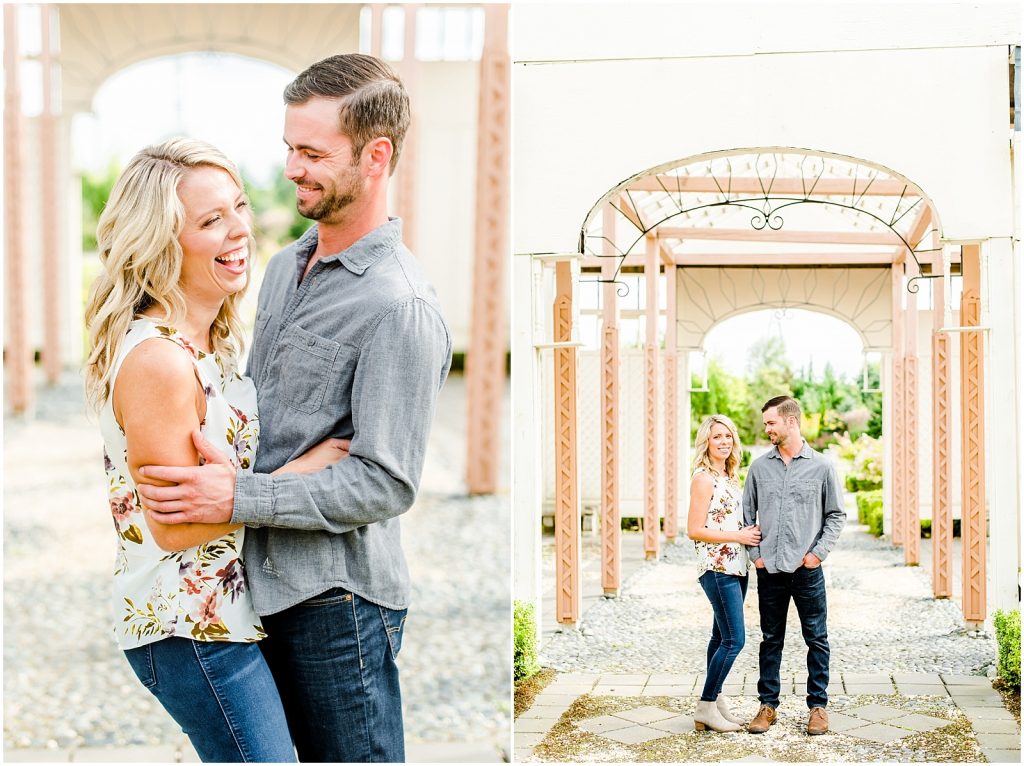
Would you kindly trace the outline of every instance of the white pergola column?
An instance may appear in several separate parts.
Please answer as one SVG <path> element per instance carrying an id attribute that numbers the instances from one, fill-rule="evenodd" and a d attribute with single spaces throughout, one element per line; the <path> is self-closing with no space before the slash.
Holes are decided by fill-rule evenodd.
<path id="1" fill-rule="evenodd" d="M 512 260 L 513 320 L 511 338 L 512 352 L 516 362 L 512 367 L 511 425 L 512 487 L 513 541 L 513 593 L 516 600 L 533 605 L 538 634 L 543 623 L 542 608 L 542 566 L 541 544 L 542 514 L 542 438 L 540 352 L 534 347 L 535 327 L 543 322 L 536 312 L 540 285 L 540 268 L 529 255 L 516 255 Z"/>
<path id="2" fill-rule="evenodd" d="M 1018 379 L 1017 341 L 1024 318 L 1016 315 L 1014 290 L 1020 265 L 1014 263 L 1012 242 L 1007 237 L 986 241 L 982 247 L 982 324 L 991 327 L 984 349 L 986 360 L 987 413 L 991 413 L 988 422 L 987 477 L 989 530 L 988 613 L 998 608 L 1006 610 L 1018 608 L 1018 569 L 1020 562 L 1020 515 L 1024 502 L 1018 490 L 1018 478 L 1024 464 L 1024 457 L 1019 450 L 1020 395 L 1023 382 Z"/>

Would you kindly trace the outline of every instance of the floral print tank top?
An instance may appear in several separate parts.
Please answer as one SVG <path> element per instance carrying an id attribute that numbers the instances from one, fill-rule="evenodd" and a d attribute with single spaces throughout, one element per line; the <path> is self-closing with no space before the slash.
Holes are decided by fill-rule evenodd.
<path id="1" fill-rule="evenodd" d="M 715 530 L 738 531 L 743 527 L 742 494 L 739 486 L 725 477 L 713 474 L 714 487 L 707 514 L 706 528 Z M 707 570 L 723 573 L 742 576 L 747 574 L 750 562 L 746 546 L 738 543 L 711 543 L 695 540 L 697 556 L 698 570 L 701 575 Z M 698 468 L 693 475 L 707 471 L 703 468 Z"/>
<path id="2" fill-rule="evenodd" d="M 253 642 L 265 637 L 260 621 L 253 608 L 245 577 L 242 555 L 244 528 L 198 546 L 169 553 L 158 546 L 149 531 L 128 465 L 126 435 L 115 418 L 111 395 L 99 413 L 109 500 L 117 542 L 113 595 L 116 639 L 120 648 L 129 649 L 174 636 L 203 641 Z M 206 416 L 200 428 L 206 438 L 229 457 L 236 467 L 250 467 L 258 445 L 259 429 L 254 385 L 218 354 L 205 353 L 195 348 L 174 329 L 146 317 L 134 320 L 114 362 L 110 391 L 125 357 L 138 345 L 149 338 L 166 338 L 189 353 L 206 396 Z"/>

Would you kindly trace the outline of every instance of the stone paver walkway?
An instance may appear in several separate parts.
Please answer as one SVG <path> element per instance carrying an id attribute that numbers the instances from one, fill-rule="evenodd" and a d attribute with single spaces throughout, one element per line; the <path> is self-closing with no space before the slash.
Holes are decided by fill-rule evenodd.
<path id="1" fill-rule="evenodd" d="M 794 607 L 790 611 L 782 666 L 783 688 L 779 724 L 764 735 L 696 733 L 691 718 L 702 684 L 711 610 L 697 582 L 693 544 L 684 539 L 664 545 L 658 561 L 638 563 L 616 599 L 592 599 L 576 630 L 544 632 L 540 663 L 560 673 L 515 722 L 514 759 L 610 762 L 650 761 L 967 761 L 1020 762 L 1020 726 L 991 685 L 996 649 L 992 634 L 965 629 L 957 602 L 931 598 L 929 569 L 902 566 L 902 550 L 871 536 L 851 517 L 837 547 L 824 564 L 828 592 L 831 653 L 830 705 L 831 732 L 822 738 L 806 736 L 806 652 Z M 749 720 L 756 713 L 757 649 L 760 638 L 755 577 L 744 606 L 747 640 L 724 689 L 738 713 Z M 623 534 L 623 548 L 643 548 L 640 534 Z M 584 547 L 584 554 L 599 555 L 598 546 Z"/>
<path id="2" fill-rule="evenodd" d="M 845 760 L 876 760 L 864 746 L 897 744 L 921 734 L 968 723 L 979 752 L 990 762 L 1020 762 L 1020 727 L 986 677 L 921 673 L 872 674 L 842 673 L 832 679 L 830 689 L 830 734 L 820 738 L 808 738 L 818 749 L 822 761 Z M 697 735 L 691 713 L 704 679 L 698 674 L 561 673 L 536 698 L 532 706 L 515 720 L 514 761 L 545 761 L 535 750 L 559 723 L 592 736 L 580 760 L 641 760 L 642 753 L 621 746 L 636 746 L 672 737 L 694 741 Z M 736 712 L 749 719 L 756 711 L 756 675 L 743 675 L 722 692 L 730 695 Z M 791 676 L 783 679 L 785 693 L 779 709 L 798 730 L 805 722 L 806 714 L 800 680 Z M 583 696 L 609 698 L 618 706 L 614 713 L 592 716 L 565 715 Z M 768 739 L 744 733 L 726 735 L 739 750 L 749 750 L 739 761 L 761 754 Z M 658 704 L 666 698 L 677 698 L 675 710 Z M 886 704 L 865 701 L 865 695 L 886 700 Z M 607 757 L 621 751 L 622 758 Z M 606 749 L 597 740 L 607 741 Z"/>

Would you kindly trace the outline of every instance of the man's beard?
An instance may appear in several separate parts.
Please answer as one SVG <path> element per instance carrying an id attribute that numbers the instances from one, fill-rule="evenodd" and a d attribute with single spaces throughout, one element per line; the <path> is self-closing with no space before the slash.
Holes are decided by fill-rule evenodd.
<path id="1" fill-rule="evenodd" d="M 321 185 L 322 198 L 304 211 L 301 202 L 297 201 L 296 206 L 299 214 L 308 219 L 318 221 L 329 218 L 355 202 L 360 196 L 361 192 L 358 175 L 355 170 L 359 165 L 352 165 L 344 177 L 337 179 L 338 183 L 330 193 Z"/>

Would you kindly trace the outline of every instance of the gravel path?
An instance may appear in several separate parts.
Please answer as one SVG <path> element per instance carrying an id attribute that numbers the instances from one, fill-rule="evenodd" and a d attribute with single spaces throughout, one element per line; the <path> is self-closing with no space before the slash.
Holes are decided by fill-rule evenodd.
<path id="1" fill-rule="evenodd" d="M 61 386 L 41 391 L 34 419 L 6 419 L 4 441 L 4 747 L 11 748 L 178 744 L 182 738 L 179 728 L 140 685 L 113 642 L 108 601 L 115 544 L 104 495 L 101 444 L 96 425 L 84 416 L 80 383 L 71 377 Z M 507 494 L 473 498 L 464 496 L 462 484 L 464 389 L 461 377 L 453 377 L 443 389 L 419 501 L 403 520 L 403 539 L 413 581 L 413 600 L 400 659 L 409 742 L 491 741 L 504 748 L 509 740 L 510 697 L 509 506 Z M 472 589 L 458 574 L 472 571 Z"/>
<path id="2" fill-rule="evenodd" d="M 987 633 L 964 631 L 962 615 L 954 601 L 932 599 L 927 569 L 902 566 L 902 550 L 875 538 L 850 519 L 836 548 L 824 564 L 828 596 L 831 663 L 834 672 L 934 672 L 984 675 L 995 665 L 996 651 L 995 639 Z M 696 559 L 692 542 L 681 538 L 676 545 L 664 545 L 661 559 L 643 564 L 627 581 L 619 599 L 601 599 L 583 616 L 578 631 L 553 634 L 542 649 L 541 664 L 563 671 L 592 672 L 703 672 L 712 611 L 697 581 Z M 737 659 L 733 672 L 756 673 L 760 633 L 755 579 L 753 575 L 745 604 L 746 645 Z M 782 672 L 797 674 L 798 679 L 806 673 L 806 655 L 795 607 L 790 607 Z M 622 546 L 643 546 L 640 534 L 624 534 Z"/>

